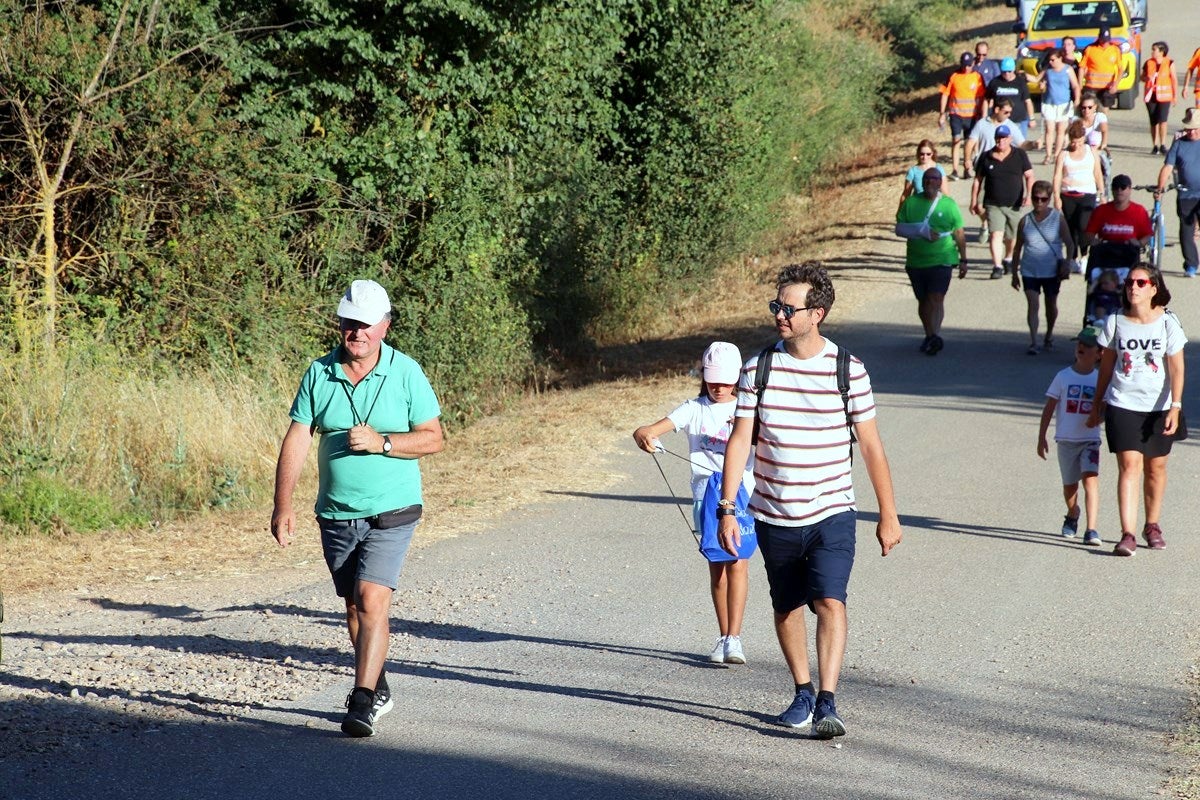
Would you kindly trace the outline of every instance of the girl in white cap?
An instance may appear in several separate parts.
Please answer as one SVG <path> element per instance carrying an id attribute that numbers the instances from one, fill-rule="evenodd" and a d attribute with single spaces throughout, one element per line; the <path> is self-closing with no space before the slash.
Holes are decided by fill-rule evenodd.
<path id="1" fill-rule="evenodd" d="M 632 434 L 640 448 L 651 454 L 662 449 L 657 437 L 680 429 L 688 435 L 692 471 L 693 513 L 696 530 L 701 530 L 702 501 L 709 476 L 724 469 L 725 448 L 733 426 L 737 387 L 742 368 L 742 358 L 738 348 L 729 342 L 714 342 L 704 352 L 702 379 L 698 396 L 685 402 L 664 418 L 652 424 L 640 427 Z M 708 658 L 713 663 L 745 664 L 745 656 L 740 637 L 748 589 L 748 560 L 741 559 L 732 561 L 709 562 L 711 593 L 721 635 Z M 754 489 L 752 462 L 743 466 L 743 481 L 748 493 Z"/>

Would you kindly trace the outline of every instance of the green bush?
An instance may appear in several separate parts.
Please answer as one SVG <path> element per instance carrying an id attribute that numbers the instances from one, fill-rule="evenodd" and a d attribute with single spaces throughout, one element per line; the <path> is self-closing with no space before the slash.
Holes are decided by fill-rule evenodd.
<path id="1" fill-rule="evenodd" d="M 116 501 L 108 494 L 87 492 L 72 485 L 62 476 L 33 474 L 0 488 L 0 522 L 19 532 L 48 531 L 88 531 L 144 525 L 148 518 Z"/>

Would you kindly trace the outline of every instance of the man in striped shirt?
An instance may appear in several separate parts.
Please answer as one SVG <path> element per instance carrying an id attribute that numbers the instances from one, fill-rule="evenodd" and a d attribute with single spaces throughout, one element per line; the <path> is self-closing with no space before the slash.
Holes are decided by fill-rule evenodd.
<path id="1" fill-rule="evenodd" d="M 786 266 L 779 274 L 777 298 L 769 304 L 780 340 L 771 356 L 771 367 L 761 401 L 755 386 L 758 356 L 746 362 L 740 380 L 735 424 L 726 449 L 726 462 L 741 463 L 749 456 L 756 415 L 759 423 L 754 472 L 756 486 L 750 505 L 768 577 L 778 640 L 795 682 L 795 697 L 776 722 L 794 728 L 809 726 L 822 739 L 846 734 L 845 726 L 836 709 L 834 694 L 844 656 L 847 636 L 846 592 L 855 550 L 856 513 L 852 481 L 850 423 L 878 502 L 880 518 L 875 531 L 884 557 L 902 539 L 895 505 L 889 467 L 875 420 L 875 406 L 869 378 L 861 360 L 850 359 L 848 409 L 843 404 L 837 381 L 837 347 L 818 331 L 834 301 L 834 289 L 825 269 L 815 262 Z M 732 470 L 724 478 L 718 534 L 722 547 L 734 554 L 740 537 L 732 509 L 740 475 Z M 815 613 L 819 694 L 811 681 L 804 614 L 805 604 Z"/>

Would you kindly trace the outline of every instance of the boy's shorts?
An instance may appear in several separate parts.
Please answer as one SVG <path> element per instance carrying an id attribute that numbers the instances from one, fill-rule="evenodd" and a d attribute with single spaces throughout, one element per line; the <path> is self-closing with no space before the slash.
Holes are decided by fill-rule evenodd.
<path id="1" fill-rule="evenodd" d="M 335 520 L 317 518 L 321 534 L 323 553 L 339 598 L 353 597 L 356 583 L 361 581 L 382 585 L 395 590 L 418 520 L 390 528 L 374 528 L 367 519 Z"/>
<path id="2" fill-rule="evenodd" d="M 917 300 L 921 301 L 931 294 L 946 294 L 951 284 L 953 268 L 952 266 L 936 266 L 934 267 L 906 267 L 906 272 L 914 295 Z"/>
<path id="3" fill-rule="evenodd" d="M 756 531 L 766 570 L 773 609 L 778 613 L 785 614 L 807 604 L 811 610 L 816 599 L 832 599 L 846 603 L 849 578 L 855 555 L 856 510 L 847 510 L 807 526 L 787 527 L 756 520 Z"/>
<path id="4" fill-rule="evenodd" d="M 1100 441 L 1069 441 L 1057 442 L 1057 453 L 1063 486 L 1077 484 L 1083 475 L 1098 474 L 1100 459 Z"/>

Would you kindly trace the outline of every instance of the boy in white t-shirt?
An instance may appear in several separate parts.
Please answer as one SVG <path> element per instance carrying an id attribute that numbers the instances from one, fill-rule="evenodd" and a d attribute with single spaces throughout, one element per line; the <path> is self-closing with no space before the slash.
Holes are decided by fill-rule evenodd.
<path id="1" fill-rule="evenodd" d="M 1067 511 L 1061 532 L 1064 539 L 1077 536 L 1080 512 L 1078 501 L 1079 483 L 1083 483 L 1087 524 L 1083 541 L 1085 545 L 1098 546 L 1103 543 L 1096 528 L 1099 509 L 1098 480 L 1101 435 L 1099 427 L 1088 428 L 1086 422 L 1095 402 L 1100 350 L 1095 329 L 1087 326 L 1075 339 L 1075 363 L 1056 374 L 1047 391 L 1038 434 L 1037 455 L 1045 461 L 1048 450 L 1047 434 L 1051 418 L 1055 416 L 1055 437 Z"/>

